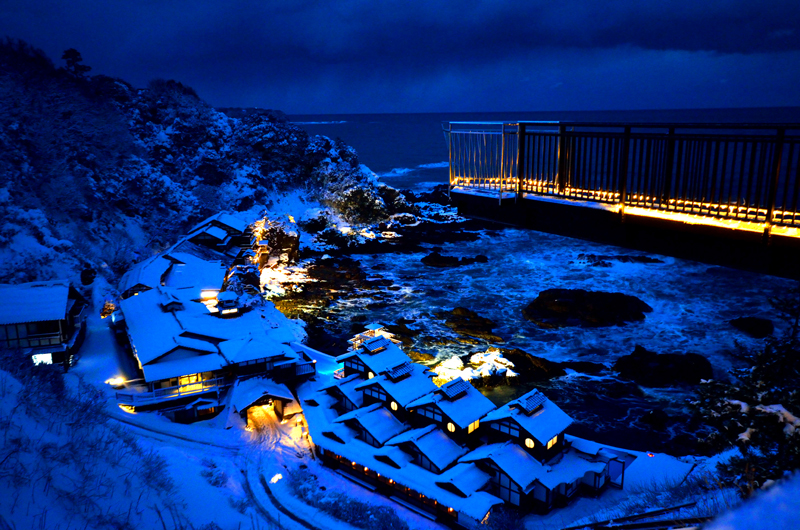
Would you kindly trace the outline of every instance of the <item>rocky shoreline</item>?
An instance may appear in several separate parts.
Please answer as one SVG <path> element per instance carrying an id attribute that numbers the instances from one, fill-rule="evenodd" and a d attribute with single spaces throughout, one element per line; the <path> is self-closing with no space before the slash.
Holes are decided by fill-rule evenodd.
<path id="1" fill-rule="evenodd" d="M 423 199 L 409 194 L 409 214 L 367 229 L 394 234 L 391 238 L 323 238 L 330 246 L 324 250 L 304 249 L 299 257 L 310 281 L 272 301 L 289 316 L 305 320 L 310 346 L 332 352 L 345 351 L 347 339 L 369 322 L 369 313 L 386 315 L 381 321 L 402 343 L 402 347 L 416 361 L 434 368 L 442 361 L 441 350 L 458 352 L 465 370 L 480 371 L 480 366 L 469 363 L 476 352 L 500 352 L 515 377 L 493 373 L 472 381 L 494 402 L 503 403 L 535 387 L 542 389 L 570 413 L 581 419 L 572 427 L 574 434 L 628 447 L 682 454 L 698 453 L 697 438 L 705 431 L 686 407 L 700 381 L 714 376 L 714 368 L 704 356 L 677 348 L 657 353 L 639 345 L 622 352 L 619 344 L 608 342 L 608 360 L 583 359 L 578 351 L 573 358 L 555 361 L 516 346 L 516 337 L 503 330 L 506 325 L 482 314 L 481 306 L 426 311 L 413 317 L 404 315 L 405 299 L 447 294 L 418 288 L 418 280 L 428 274 L 440 275 L 443 288 L 447 289 L 450 270 L 456 269 L 467 278 L 479 274 L 489 260 L 449 256 L 441 246 L 477 243 L 480 237 L 490 237 L 502 228 L 473 220 L 443 221 L 422 216 L 416 205 L 421 203 L 429 210 L 432 203 L 447 213 L 446 196 L 441 188 Z M 574 326 L 591 329 L 641 325 L 654 313 L 651 304 L 631 294 L 600 291 L 552 289 L 531 293 L 528 305 L 508 309 L 531 321 L 531 327 L 519 333 L 532 334 L 543 333 L 557 342 L 561 330 Z M 613 263 L 646 267 L 663 265 L 663 260 L 642 256 L 592 254 L 590 259 L 581 254 L 588 268 L 608 269 L 596 263 Z M 359 256 L 422 255 L 415 270 L 389 273 L 387 265 L 367 266 Z M 450 289 L 459 290 L 455 276 Z"/>

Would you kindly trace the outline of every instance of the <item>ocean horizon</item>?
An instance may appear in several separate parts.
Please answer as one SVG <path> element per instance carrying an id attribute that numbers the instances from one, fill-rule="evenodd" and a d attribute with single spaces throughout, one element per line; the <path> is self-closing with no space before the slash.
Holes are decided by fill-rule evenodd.
<path id="1" fill-rule="evenodd" d="M 289 121 L 305 129 L 311 134 L 339 138 L 357 150 L 361 162 L 377 174 L 381 180 L 394 187 L 417 190 L 448 182 L 447 147 L 441 123 L 452 121 L 575 121 L 598 122 L 669 123 L 800 123 L 800 106 L 794 107 L 780 107 L 704 109 L 618 110 L 586 111 L 457 112 L 443 113 L 366 114 L 300 114 L 288 115 Z"/>

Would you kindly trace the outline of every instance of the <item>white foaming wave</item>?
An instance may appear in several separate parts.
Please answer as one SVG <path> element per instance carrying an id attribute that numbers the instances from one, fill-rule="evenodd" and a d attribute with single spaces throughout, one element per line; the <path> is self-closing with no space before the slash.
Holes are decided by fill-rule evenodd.
<path id="1" fill-rule="evenodd" d="M 388 172 L 380 174 L 381 177 L 396 177 L 405 175 L 419 169 L 432 169 L 445 168 L 449 167 L 449 162 L 445 161 L 444 162 L 428 163 L 419 165 L 414 168 L 395 168 Z"/>
<path id="2" fill-rule="evenodd" d="M 417 168 L 424 169 L 445 168 L 449 167 L 449 162 L 445 161 L 442 162 L 430 163 L 418 165 Z"/>
<path id="3" fill-rule="evenodd" d="M 381 177 L 395 177 L 402 176 L 409 173 L 414 170 L 411 168 L 395 168 L 390 171 L 379 175 Z"/>

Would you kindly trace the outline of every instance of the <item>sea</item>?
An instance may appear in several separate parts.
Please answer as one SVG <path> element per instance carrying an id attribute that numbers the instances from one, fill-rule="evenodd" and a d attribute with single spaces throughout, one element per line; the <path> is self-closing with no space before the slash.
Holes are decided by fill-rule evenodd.
<path id="1" fill-rule="evenodd" d="M 352 322 L 396 323 L 401 319 L 423 335 L 452 339 L 430 349 L 418 343 L 414 347 L 441 359 L 484 351 L 488 345 L 462 344 L 436 313 L 467 307 L 498 323 L 495 332 L 506 340 L 501 347 L 517 348 L 552 361 L 588 361 L 605 365 L 607 370 L 594 375 L 572 372 L 550 381 L 482 390 L 496 404 L 507 402 L 536 386 L 575 418 L 570 433 L 618 446 L 680 454 L 692 453 L 702 428 L 692 420 L 690 407 L 695 387 L 644 388 L 618 377 L 612 368 L 617 359 L 632 352 L 637 345 L 658 353 L 700 353 L 712 363 L 715 378 L 726 378 L 729 369 L 741 365 L 740 349 L 763 348 L 763 341 L 747 337 L 728 322 L 740 316 L 760 316 L 774 320 L 779 334 L 783 328 L 770 302 L 796 284 L 789 280 L 554 235 L 519 228 L 496 226 L 478 230 L 476 240 L 440 244 L 441 253 L 459 257 L 488 256 L 489 261 L 451 269 L 428 268 L 419 261 L 433 248 L 418 253 L 355 255 L 371 279 L 391 280 L 392 285 L 371 297 L 342 298 L 327 309 L 326 321 L 349 332 Z M 362 162 L 392 187 L 417 191 L 448 182 L 447 153 L 442 124 L 449 121 L 535 121 L 540 120 L 654 123 L 800 123 L 800 108 L 636 111 L 321 115 L 289 116 L 310 133 L 339 138 L 356 149 Z M 621 292 L 639 297 L 654 309 L 643 322 L 607 328 L 579 328 L 541 329 L 524 319 L 521 310 L 542 291 L 553 287 Z M 656 258 L 652 263 L 628 262 L 617 258 L 633 254 Z M 586 255 L 602 256 L 611 265 L 595 267 Z M 647 419 L 656 411 L 666 420 L 655 426 Z"/>
<path id="2" fill-rule="evenodd" d="M 767 108 L 708 109 L 599 111 L 459 113 L 357 114 L 313 115 L 290 115 L 288 119 L 311 133 L 340 139 L 357 150 L 361 162 L 381 177 L 387 184 L 404 189 L 420 190 L 448 181 L 447 148 L 442 124 L 452 121 L 475 122 L 566 121 L 615 123 L 619 122 L 632 123 L 800 123 L 800 107 L 771 107 Z"/>

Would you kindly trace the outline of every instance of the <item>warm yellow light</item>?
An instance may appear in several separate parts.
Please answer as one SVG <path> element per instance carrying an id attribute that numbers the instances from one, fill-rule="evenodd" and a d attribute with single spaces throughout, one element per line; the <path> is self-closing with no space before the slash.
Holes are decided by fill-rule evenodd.
<path id="1" fill-rule="evenodd" d="M 390 406 L 393 411 L 397 411 L 398 409 L 398 404 L 394 401 L 392 401 L 390 405 Z"/>
<path id="2" fill-rule="evenodd" d="M 372 372 L 368 372 L 368 379 L 371 379 L 375 377 L 375 374 Z"/>
<path id="3" fill-rule="evenodd" d="M 125 379 L 119 376 L 112 378 L 106 380 L 105 383 L 115 387 L 123 385 L 125 381 Z"/>
<path id="4" fill-rule="evenodd" d="M 221 312 L 221 314 L 231 314 L 238 313 L 238 308 L 230 308 L 228 309 L 223 309 Z"/>
<path id="5" fill-rule="evenodd" d="M 452 433 L 456 430 L 455 426 L 452 422 L 448 422 L 447 425 L 447 430 Z"/>
<path id="6" fill-rule="evenodd" d="M 205 290 L 201 291 L 201 298 L 204 300 L 208 300 L 216 298 L 218 291 L 214 290 Z"/>
<path id="7" fill-rule="evenodd" d="M 279 473 L 275 475 L 270 479 L 270 483 L 274 484 L 276 483 L 284 477 L 281 476 L 283 475 Z"/>
<path id="8" fill-rule="evenodd" d="M 526 438 L 525 442 L 525 446 L 528 448 L 533 448 L 535 444 L 534 445 L 534 441 L 530 438 Z"/>

